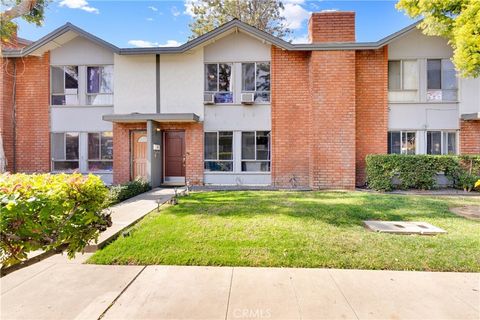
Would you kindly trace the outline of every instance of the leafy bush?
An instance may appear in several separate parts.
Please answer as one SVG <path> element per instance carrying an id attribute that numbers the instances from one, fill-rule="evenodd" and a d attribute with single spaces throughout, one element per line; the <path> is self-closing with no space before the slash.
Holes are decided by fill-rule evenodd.
<path id="1" fill-rule="evenodd" d="M 454 156 L 450 155 L 446 156 L 422 155 L 403 155 L 392 154 L 388 155 L 367 155 L 366 162 L 367 183 L 369 187 L 376 190 L 389 191 L 395 189 L 432 189 L 437 187 L 436 177 L 438 173 L 443 172 L 455 187 L 464 189 L 471 190 L 476 180 L 480 174 L 480 156 Z"/>
<path id="2" fill-rule="evenodd" d="M 0 261 L 5 266 L 11 265 L 25 259 L 29 251 L 54 249 L 66 244 L 68 256 L 73 257 L 75 253 L 81 251 L 92 240 L 97 239 L 99 232 L 104 230 L 111 225 L 110 215 L 104 212 L 108 191 L 99 177 L 93 175 L 85 176 L 78 174 L 60 174 L 56 175 L 46 174 L 1 174 L 0 179 L 0 232 L 1 236 Z"/>
<path id="3" fill-rule="evenodd" d="M 145 192 L 150 190 L 150 186 L 148 182 L 140 178 L 135 179 L 135 180 L 128 182 L 124 184 L 112 186 L 110 189 L 109 197 L 109 201 L 110 205 L 112 205 L 121 202 L 137 195 Z"/>

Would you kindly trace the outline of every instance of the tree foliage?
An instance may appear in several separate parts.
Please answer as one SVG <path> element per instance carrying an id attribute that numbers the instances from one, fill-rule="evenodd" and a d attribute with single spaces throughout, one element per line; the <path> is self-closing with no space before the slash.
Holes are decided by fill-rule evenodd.
<path id="1" fill-rule="evenodd" d="M 45 10 L 49 0 L 0 0 L 0 39 L 7 44 L 16 30 L 17 26 L 14 20 L 16 18 L 20 18 L 30 23 L 34 23 L 38 26 L 42 25 L 44 20 Z"/>
<path id="2" fill-rule="evenodd" d="M 412 18 L 424 17 L 419 26 L 425 34 L 446 37 L 454 50 L 453 60 L 457 69 L 462 77 L 476 77 L 480 76 L 480 0 L 475 0 L 400 0 L 396 5 L 398 9 L 403 10 Z"/>
<path id="3" fill-rule="evenodd" d="M 108 190 L 98 176 L 75 174 L 68 175 L 64 174 L 53 175 L 49 174 L 35 174 L 31 175 L 23 174 L 1 174 L 0 182 L 0 263 L 6 266 L 14 264 L 27 258 L 27 253 L 40 249 L 46 251 L 65 245 L 69 257 L 82 250 L 91 241 L 97 239 L 99 232 L 111 225 L 110 215 L 102 210 L 107 206 Z"/>
<path id="4" fill-rule="evenodd" d="M 279 37 L 283 37 L 287 35 L 292 31 L 285 26 L 285 18 L 280 14 L 284 7 L 282 2 L 277 0 L 197 0 L 199 1 L 192 0 L 191 3 L 194 20 L 190 25 L 192 33 L 191 39 L 204 34 L 223 24 L 227 23 L 235 18 L 266 32 Z"/>

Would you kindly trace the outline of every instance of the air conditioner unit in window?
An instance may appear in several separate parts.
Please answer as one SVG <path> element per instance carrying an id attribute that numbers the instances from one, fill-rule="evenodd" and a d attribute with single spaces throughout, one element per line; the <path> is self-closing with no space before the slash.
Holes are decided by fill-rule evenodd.
<path id="1" fill-rule="evenodd" d="M 212 104 L 215 104 L 215 95 L 212 93 L 204 93 L 204 104 L 208 105 Z"/>
<path id="2" fill-rule="evenodd" d="M 243 104 L 250 105 L 254 103 L 255 102 L 255 98 L 254 93 L 242 93 L 241 96 L 241 103 Z"/>

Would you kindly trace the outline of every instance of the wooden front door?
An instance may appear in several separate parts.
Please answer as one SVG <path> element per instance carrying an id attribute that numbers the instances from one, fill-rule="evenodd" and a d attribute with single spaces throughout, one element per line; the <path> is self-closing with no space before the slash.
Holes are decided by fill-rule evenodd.
<path id="1" fill-rule="evenodd" d="M 185 183 L 185 131 L 165 131 L 164 134 L 164 182 L 181 183 Z"/>
<path id="2" fill-rule="evenodd" d="M 147 133 L 142 131 L 135 131 L 132 135 L 132 175 L 134 179 L 138 177 L 145 179 L 147 179 Z"/>

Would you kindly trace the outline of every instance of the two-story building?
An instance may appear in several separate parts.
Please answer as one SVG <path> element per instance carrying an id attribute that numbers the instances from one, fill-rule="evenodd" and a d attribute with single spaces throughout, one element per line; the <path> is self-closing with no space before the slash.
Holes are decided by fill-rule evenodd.
<path id="1" fill-rule="evenodd" d="M 377 153 L 428 154 L 480 153 L 480 79 L 459 79 L 451 62 L 452 49 L 444 38 L 424 36 L 415 24 L 376 42 L 355 42 L 355 14 L 351 12 L 312 13 L 309 23 L 310 44 L 291 44 L 237 20 L 232 21 L 179 47 L 144 48 L 119 48 L 68 23 L 34 43 L 20 43 L 14 48 L 4 48 L 0 72 L 0 129 L 8 162 L 7 169 L 13 172 L 77 172 L 98 174 L 108 183 L 122 183 L 140 176 L 155 186 L 166 184 L 271 185 L 279 187 L 340 188 L 350 189 L 365 182 L 365 155 Z"/>

